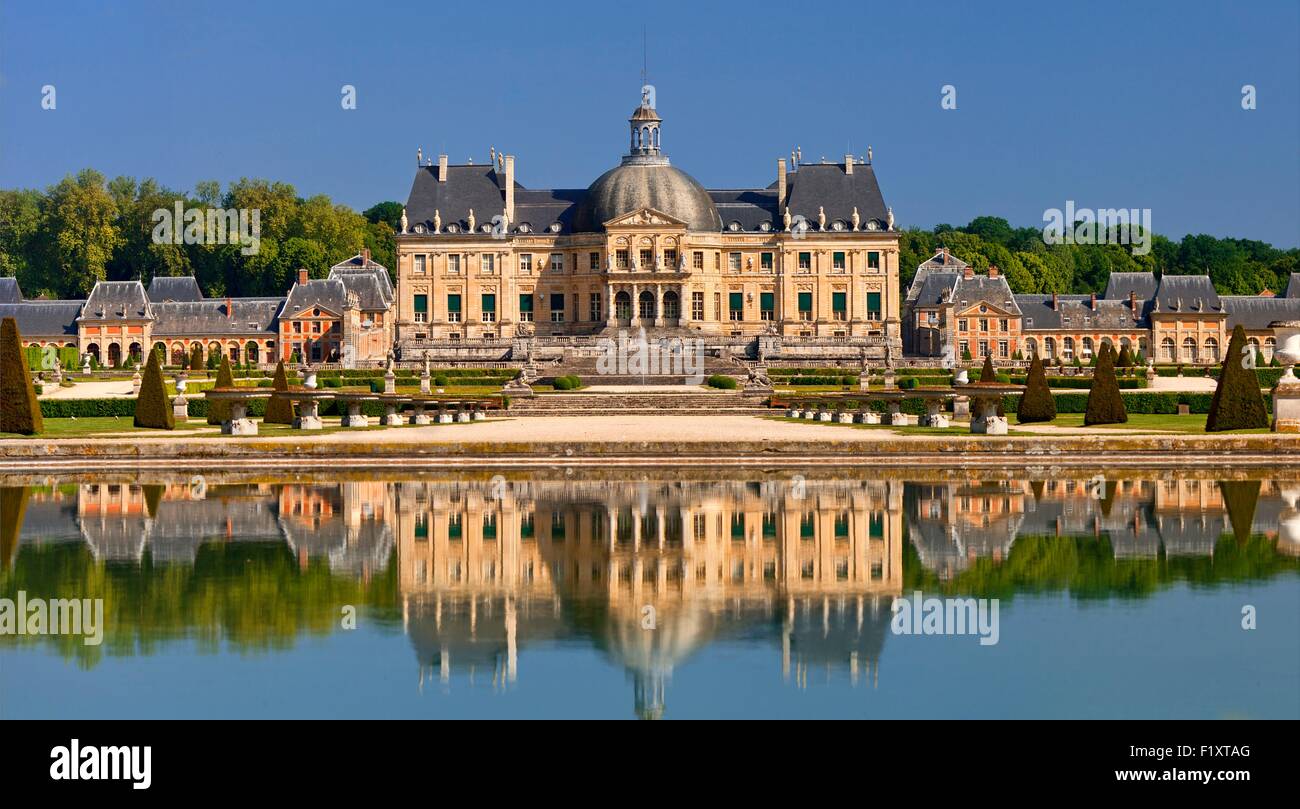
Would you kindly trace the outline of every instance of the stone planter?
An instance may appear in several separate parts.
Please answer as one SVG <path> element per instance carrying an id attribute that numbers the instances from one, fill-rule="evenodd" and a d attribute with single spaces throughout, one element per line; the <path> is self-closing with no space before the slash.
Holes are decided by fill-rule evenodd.
<path id="1" fill-rule="evenodd" d="M 853 414 L 850 412 L 841 412 L 837 414 L 837 422 L 843 424 L 853 424 Z"/>

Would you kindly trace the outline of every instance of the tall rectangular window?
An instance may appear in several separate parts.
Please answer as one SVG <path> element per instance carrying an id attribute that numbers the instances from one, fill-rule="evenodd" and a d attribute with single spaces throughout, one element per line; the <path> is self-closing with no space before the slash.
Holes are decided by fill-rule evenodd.
<path id="1" fill-rule="evenodd" d="M 770 252 L 763 252 L 760 256 L 760 268 L 764 271 L 772 271 L 774 267 L 774 255 Z"/>
<path id="2" fill-rule="evenodd" d="M 677 268 L 678 260 L 677 249 L 666 249 L 664 252 L 664 262 L 667 269 L 673 270 Z"/>
<path id="3" fill-rule="evenodd" d="M 832 311 L 834 319 L 842 321 L 846 319 L 847 307 L 847 296 L 846 292 L 840 291 L 832 291 Z"/>
<path id="4" fill-rule="evenodd" d="M 618 249 L 616 252 L 616 266 L 620 269 L 625 269 L 629 268 L 629 250 L 625 249 Z"/>
<path id="5" fill-rule="evenodd" d="M 461 294 L 449 294 L 447 298 L 448 322 L 456 323 L 461 321 Z"/>
<path id="6" fill-rule="evenodd" d="M 519 293 L 519 318 L 521 322 L 533 322 L 534 318 L 534 296 L 530 293 Z"/>
<path id="7" fill-rule="evenodd" d="M 641 249 L 639 252 L 639 264 L 642 269 L 652 268 L 654 265 L 653 251 L 648 249 Z"/>
<path id="8" fill-rule="evenodd" d="M 495 294 L 481 294 L 482 322 L 494 322 L 496 311 L 496 298 Z"/>
<path id="9" fill-rule="evenodd" d="M 563 293 L 552 293 L 550 296 L 550 316 L 551 322 L 560 323 L 565 321 L 565 297 Z"/>
<path id="10" fill-rule="evenodd" d="M 867 265 L 869 269 L 880 269 L 880 253 L 877 251 L 868 251 L 867 256 Z"/>
<path id="11" fill-rule="evenodd" d="M 744 298 L 743 292 L 729 292 L 729 314 L 730 320 L 735 321 L 743 320 Z"/>
<path id="12" fill-rule="evenodd" d="M 693 320 L 700 321 L 704 321 L 704 293 L 700 291 L 692 291 L 691 316 Z"/>
<path id="13" fill-rule="evenodd" d="M 480 256 L 481 271 L 485 274 L 493 274 L 495 270 L 495 254 L 485 253 Z"/>
<path id="14" fill-rule="evenodd" d="M 832 253 L 832 266 L 833 270 L 843 272 L 846 267 L 845 253 L 837 251 Z"/>
<path id="15" fill-rule="evenodd" d="M 595 322 L 602 320 L 602 294 L 598 293 L 590 293 L 589 300 L 589 307 L 590 321 Z"/>
<path id="16" fill-rule="evenodd" d="M 426 323 L 428 320 L 428 295 L 418 294 L 413 297 L 414 309 L 414 321 L 417 323 Z"/>
<path id="17" fill-rule="evenodd" d="M 761 320 L 768 321 L 774 320 L 774 302 L 775 296 L 773 292 L 760 292 L 760 312 Z"/>
<path id="18" fill-rule="evenodd" d="M 742 254 L 738 252 L 730 252 L 728 260 L 728 267 L 731 272 L 740 272 L 742 268 Z"/>
<path id="19" fill-rule="evenodd" d="M 533 267 L 533 256 L 530 254 L 521 254 L 519 257 L 519 269 L 522 274 L 531 274 Z"/>
<path id="20" fill-rule="evenodd" d="M 426 257 L 423 255 L 415 255 L 413 258 L 413 272 L 417 275 L 424 275 L 426 272 Z"/>
<path id="21" fill-rule="evenodd" d="M 550 256 L 550 267 L 552 271 L 562 272 L 564 268 L 564 258 L 562 253 L 552 253 Z"/>
<path id="22" fill-rule="evenodd" d="M 702 251 L 694 251 L 692 259 L 692 267 L 696 270 L 702 270 L 704 263 L 704 255 Z"/>
<path id="23" fill-rule="evenodd" d="M 801 271 L 807 271 L 811 269 L 811 252 L 800 252 L 797 259 L 798 263 L 798 269 Z"/>
<path id="24" fill-rule="evenodd" d="M 589 253 L 589 269 L 594 271 L 600 269 L 600 254 L 597 250 Z"/>
<path id="25" fill-rule="evenodd" d="M 458 254 L 449 254 L 447 257 L 447 272 L 450 274 L 459 274 L 461 265 L 461 256 Z"/>
<path id="26" fill-rule="evenodd" d="M 882 319 L 882 296 L 880 292 L 867 292 L 867 319 L 877 321 Z"/>
<path id="27" fill-rule="evenodd" d="M 797 297 L 799 315 L 801 320 L 812 320 L 812 292 L 798 292 Z"/>

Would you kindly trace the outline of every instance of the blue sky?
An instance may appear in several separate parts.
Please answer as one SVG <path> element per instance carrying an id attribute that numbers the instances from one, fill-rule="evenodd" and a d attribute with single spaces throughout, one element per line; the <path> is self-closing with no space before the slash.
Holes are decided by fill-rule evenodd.
<path id="1" fill-rule="evenodd" d="M 1045 208 L 1150 207 L 1155 230 L 1176 239 L 1189 232 L 1260 239 L 1285 247 L 1300 245 L 1300 2 L 1243 3 L 922 3 L 854 5 L 655 3 L 651 12 L 623 3 L 366 4 L 348 3 L 5 2 L 0 8 L 0 187 L 44 187 L 85 166 L 190 190 L 197 180 L 261 176 L 293 183 L 303 195 L 324 193 L 359 210 L 384 199 L 406 199 L 417 150 L 485 163 L 491 145 L 516 155 L 519 180 L 528 187 L 585 187 L 625 151 L 627 117 L 639 97 L 643 25 L 668 156 L 710 188 L 765 186 L 775 178 L 775 160 L 799 144 L 807 161 L 873 151 L 882 189 L 901 226 L 963 224 L 978 214 L 1001 215 L 1017 225 L 1041 226 Z M 357 87 L 357 110 L 342 110 L 340 87 Z M 956 86 L 957 110 L 941 110 L 941 87 Z M 1242 85 L 1257 87 L 1257 109 L 1242 110 Z M 57 109 L 41 109 L 42 86 L 56 86 Z"/>

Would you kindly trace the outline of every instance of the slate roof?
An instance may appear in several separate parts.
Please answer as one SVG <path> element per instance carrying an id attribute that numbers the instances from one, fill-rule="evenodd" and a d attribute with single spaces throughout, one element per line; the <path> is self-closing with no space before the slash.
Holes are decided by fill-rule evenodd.
<path id="1" fill-rule="evenodd" d="M 852 174 L 848 174 L 844 164 L 804 164 L 787 176 L 789 200 L 788 205 L 792 216 L 802 214 L 814 228 L 818 220 L 819 208 L 824 207 L 828 231 L 837 219 L 850 228 L 853 208 L 858 210 L 861 228 L 865 229 L 870 221 L 875 220 L 880 230 L 884 230 L 888 212 L 871 165 L 855 163 Z"/>
<path id="2" fill-rule="evenodd" d="M 1300 298 L 1300 273 L 1291 273 L 1290 280 L 1285 293 L 1285 298 Z"/>
<path id="3" fill-rule="evenodd" d="M 169 301 L 182 302 L 199 301 L 205 299 L 196 279 L 192 275 L 181 277 L 157 277 L 153 278 L 148 289 L 148 297 L 151 302 L 157 303 Z"/>
<path id="4" fill-rule="evenodd" d="M 359 255 L 333 266 L 329 275 L 330 279 L 342 281 L 349 291 L 357 295 L 360 308 L 367 311 L 386 310 L 394 303 L 395 292 L 387 269 L 382 265 Z"/>
<path id="5" fill-rule="evenodd" d="M 909 291 L 909 301 L 921 306 L 929 307 L 941 305 L 952 299 L 952 294 L 961 276 L 957 273 L 939 272 L 931 272 L 923 277 L 915 279 Z"/>
<path id="6" fill-rule="evenodd" d="M 276 320 L 285 298 L 241 298 L 230 300 L 212 299 L 193 302 L 173 302 L 152 304 L 154 317 L 153 336 L 158 337 L 173 337 L 193 335 L 213 336 L 230 335 L 250 335 L 276 331 Z M 228 306 L 233 308 L 233 317 Z"/>
<path id="7" fill-rule="evenodd" d="M 348 290 L 343 281 L 336 279 L 313 279 L 304 284 L 295 284 L 281 308 L 281 316 L 289 316 L 317 306 L 339 314 L 343 313 L 348 304 Z"/>
<path id="8" fill-rule="evenodd" d="M 1272 322 L 1294 320 L 1300 320 L 1300 298 L 1274 298 L 1258 296 L 1222 296 L 1221 301 L 1227 316 L 1226 328 L 1230 331 L 1240 324 L 1247 330 L 1266 330 Z"/>
<path id="9" fill-rule="evenodd" d="M 437 176 L 438 166 L 419 166 L 406 205 L 409 229 L 413 231 L 418 223 L 432 231 L 435 209 L 439 214 L 444 233 L 449 224 L 458 224 L 461 233 L 466 232 L 468 212 L 473 209 L 477 229 L 490 222 L 493 216 L 503 213 L 505 204 L 504 175 L 498 175 L 492 165 L 449 165 L 447 181 L 439 182 Z M 546 222 L 540 226 L 534 221 L 534 230 L 540 230 L 551 223 Z M 520 185 L 516 183 L 516 207 Z M 521 218 L 517 208 L 516 219 Z"/>
<path id="10" fill-rule="evenodd" d="M 123 318 L 148 318 L 150 314 L 150 303 L 143 284 L 139 281 L 101 281 L 96 283 L 86 303 L 80 318 L 85 321 L 104 320 L 115 320 Z"/>
<path id="11" fill-rule="evenodd" d="M 1094 329 L 1111 330 L 1132 330 L 1149 328 L 1145 307 L 1140 306 L 1135 316 L 1128 299 L 1118 300 L 1098 299 L 1096 311 L 1092 307 L 1091 295 L 1058 295 L 1055 309 L 1051 294 L 1035 293 L 1014 296 L 1023 316 L 1022 325 L 1025 330 L 1090 330 Z"/>
<path id="12" fill-rule="evenodd" d="M 46 337 L 76 337 L 78 333 L 76 322 L 83 306 L 83 301 L 26 301 L 19 303 L 0 303 L 0 318 L 15 317 L 20 335 L 25 338 Z"/>
<path id="13" fill-rule="evenodd" d="M 1211 314 L 1222 312 L 1222 303 L 1208 275 L 1190 275 L 1186 276 L 1166 275 L 1161 278 L 1155 296 L 1155 304 L 1154 311 L 1164 314 L 1172 313 Z"/>
<path id="14" fill-rule="evenodd" d="M 1144 302 L 1155 298 L 1158 287 L 1158 282 L 1153 273 L 1145 272 L 1130 273 L 1126 272 L 1117 272 L 1110 275 L 1104 298 L 1110 300 L 1129 300 L 1131 292 L 1136 294 L 1138 300 Z"/>
<path id="15" fill-rule="evenodd" d="M 986 275 L 975 275 L 970 277 L 959 276 L 952 299 L 957 309 L 961 310 L 977 304 L 982 303 L 1018 315 L 1021 311 L 1007 282 L 1005 276 L 990 277 Z"/>
<path id="16" fill-rule="evenodd" d="M 23 300 L 22 293 L 16 278 L 10 277 L 4 277 L 0 279 L 0 303 L 17 303 Z"/>
<path id="17" fill-rule="evenodd" d="M 776 189 L 709 190 L 708 192 L 719 214 L 724 230 L 730 229 L 733 222 L 738 224 L 742 231 L 759 231 L 765 223 L 771 231 L 782 228 L 783 218 L 778 209 Z"/>
<path id="18" fill-rule="evenodd" d="M 923 292 L 933 295 L 937 288 L 932 287 L 927 293 L 925 285 L 930 277 L 937 273 L 949 275 L 961 275 L 969 265 L 960 259 L 940 249 L 929 259 L 919 265 L 907 293 L 907 302 L 914 302 L 921 298 Z M 936 305 L 932 303 L 924 305 Z"/>

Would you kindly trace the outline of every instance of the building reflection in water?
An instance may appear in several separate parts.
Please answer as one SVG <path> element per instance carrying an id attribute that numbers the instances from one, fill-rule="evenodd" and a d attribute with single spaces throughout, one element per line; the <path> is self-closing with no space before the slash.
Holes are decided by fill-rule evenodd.
<path id="1" fill-rule="evenodd" d="M 942 475 L 929 482 L 774 477 L 757 482 L 621 479 L 374 480 L 355 482 L 232 482 L 210 486 L 185 479 L 168 483 L 82 482 L 3 488 L 0 561 L 11 575 L 25 549 L 83 543 L 96 565 L 192 566 L 209 543 L 258 543 L 287 552 L 298 568 L 324 563 L 332 575 L 367 583 L 375 576 L 392 576 L 403 625 L 418 659 L 418 683 L 449 688 L 457 676 L 506 688 L 520 677 L 520 649 L 562 643 L 588 643 L 629 674 L 637 716 L 660 717 L 673 671 L 706 646 L 727 641 L 773 649 L 785 680 L 803 688 L 813 679 L 843 676 L 856 684 L 876 681 L 894 597 L 923 580 L 960 585 L 977 564 L 1000 566 L 1024 537 L 1105 539 L 1114 563 L 1214 556 L 1224 537 L 1263 537 L 1281 560 L 1300 555 L 1300 485 L 1292 482 L 1080 477 L 1045 480 L 973 479 Z M 904 557 L 909 541 L 918 567 L 905 578 Z"/>

